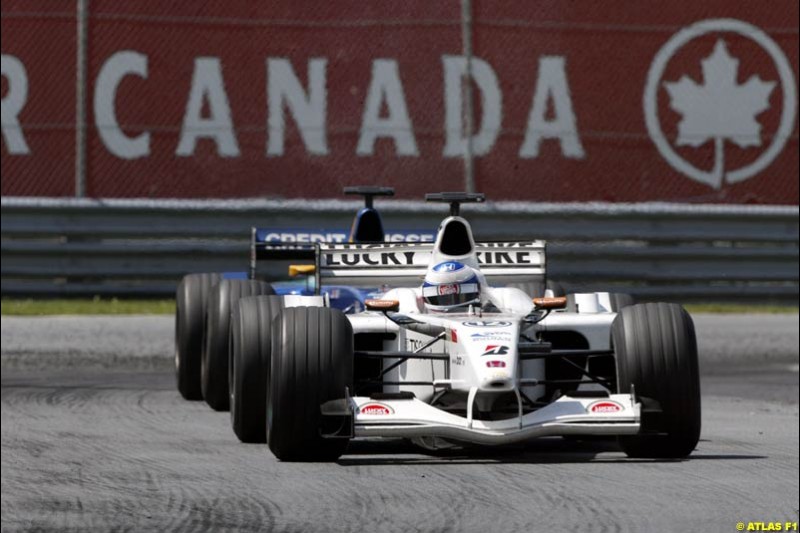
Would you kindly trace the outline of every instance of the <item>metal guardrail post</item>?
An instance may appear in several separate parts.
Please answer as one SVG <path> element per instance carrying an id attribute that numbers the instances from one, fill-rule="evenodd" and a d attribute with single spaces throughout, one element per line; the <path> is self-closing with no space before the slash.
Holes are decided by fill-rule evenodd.
<path id="1" fill-rule="evenodd" d="M 76 36 L 76 91 L 75 142 L 75 197 L 86 197 L 86 147 L 87 125 L 86 114 L 88 63 L 88 32 L 89 0 L 76 0 L 76 17 L 77 21 Z"/>
<path id="2" fill-rule="evenodd" d="M 474 106 L 472 92 L 472 61 L 473 57 L 472 40 L 472 0 L 461 0 L 462 45 L 462 49 L 466 64 L 466 70 L 465 75 L 462 79 L 465 104 L 463 111 L 464 115 L 464 126 L 466 134 L 466 150 L 464 156 L 464 171 L 465 191 L 471 193 L 475 192 L 474 159 L 473 141 L 474 129 Z"/>

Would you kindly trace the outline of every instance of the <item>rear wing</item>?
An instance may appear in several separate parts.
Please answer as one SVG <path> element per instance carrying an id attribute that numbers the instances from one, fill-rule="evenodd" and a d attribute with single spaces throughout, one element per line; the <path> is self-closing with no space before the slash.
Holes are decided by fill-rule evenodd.
<path id="1" fill-rule="evenodd" d="M 347 242 L 348 234 L 343 230 L 323 230 L 263 228 L 251 227 L 249 277 L 254 280 L 256 273 L 258 261 L 286 261 L 303 264 L 315 264 L 317 255 L 316 243 L 338 243 L 343 244 Z M 387 241 L 396 242 L 432 242 L 435 238 L 435 233 L 410 230 L 398 230 L 385 235 Z"/>
<path id="2" fill-rule="evenodd" d="M 326 284 L 376 287 L 385 284 L 393 286 L 411 286 L 420 284 L 428 269 L 435 243 L 334 244 L 330 243 L 316 243 L 316 265 L 317 287 Z M 481 271 L 490 283 L 499 285 L 517 282 L 544 281 L 546 270 L 544 241 L 528 241 L 524 242 L 488 242 L 476 243 L 475 251 Z"/>

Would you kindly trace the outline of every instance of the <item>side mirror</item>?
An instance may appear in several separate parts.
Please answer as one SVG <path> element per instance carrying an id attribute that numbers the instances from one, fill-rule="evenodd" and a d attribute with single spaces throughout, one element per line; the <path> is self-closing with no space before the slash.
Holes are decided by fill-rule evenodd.
<path id="1" fill-rule="evenodd" d="M 399 307 L 399 300 L 372 299 L 365 299 L 365 305 L 368 310 L 385 312 L 388 311 L 396 311 Z"/>
<path id="2" fill-rule="evenodd" d="M 545 309 L 549 310 L 556 309 L 564 309 L 567 305 L 567 297 L 538 297 L 532 299 L 534 306 L 538 309 Z"/>
<path id="3" fill-rule="evenodd" d="M 314 274 L 316 270 L 316 265 L 290 265 L 288 271 L 290 277 L 297 277 L 303 275 L 307 275 Z"/>

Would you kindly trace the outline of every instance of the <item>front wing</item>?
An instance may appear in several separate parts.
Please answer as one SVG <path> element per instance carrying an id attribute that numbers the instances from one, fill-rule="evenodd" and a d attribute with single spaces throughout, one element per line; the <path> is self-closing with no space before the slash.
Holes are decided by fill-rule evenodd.
<path id="1" fill-rule="evenodd" d="M 440 437 L 478 444 L 493 445 L 514 443 L 538 437 L 568 435 L 625 435 L 638 433 L 640 429 L 640 416 L 641 406 L 630 394 L 614 394 L 607 398 L 576 398 L 565 396 L 538 410 L 521 416 L 497 421 L 472 420 L 446 412 L 416 399 L 390 400 L 374 400 L 367 397 L 350 397 L 352 411 L 354 415 L 354 437 Z M 617 410 L 597 409 L 599 403 L 611 404 Z"/>

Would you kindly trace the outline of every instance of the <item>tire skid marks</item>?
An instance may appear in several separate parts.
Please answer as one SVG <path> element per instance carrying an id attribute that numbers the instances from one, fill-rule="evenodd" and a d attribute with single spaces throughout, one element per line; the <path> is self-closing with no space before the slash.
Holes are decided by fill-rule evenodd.
<path id="1" fill-rule="evenodd" d="M 624 531 L 615 509 L 606 507 L 603 502 L 604 490 L 600 490 L 601 480 L 591 477 L 580 477 L 580 482 L 587 490 L 578 493 L 574 489 L 577 473 L 570 472 L 578 469 L 574 464 L 570 465 L 534 464 L 511 464 L 501 465 L 497 472 L 499 486 L 505 483 L 516 488 L 517 493 L 528 498 L 527 504 L 533 511 L 527 523 L 522 525 L 523 529 L 528 529 L 538 523 L 549 523 L 560 520 L 572 523 L 584 523 L 588 531 Z M 520 505 L 525 505 L 524 498 Z"/>
<path id="2" fill-rule="evenodd" d="M 135 373 L 110 384 L 103 374 L 68 380 L 52 377 L 52 382 L 14 382 L 4 371 L 2 394 L 2 473 L 3 529 L 199 530 L 282 531 L 527 531 L 547 527 L 593 531 L 636 531 L 696 527 L 704 521 L 720 523 L 736 513 L 779 513 L 797 501 L 797 410 L 779 409 L 748 419 L 730 415 L 729 401 L 713 398 L 705 403 L 709 420 L 694 460 L 673 462 L 630 461 L 608 443 L 572 443 L 556 440 L 489 452 L 428 455 L 401 442 L 355 443 L 338 464 L 278 463 L 264 445 L 241 445 L 233 436 L 227 414 L 210 412 L 203 404 L 182 401 L 173 390 L 171 374 L 157 379 Z M 736 430 L 737 421 L 752 425 Z"/>
<path id="3" fill-rule="evenodd" d="M 468 480 L 458 487 L 454 487 L 448 482 L 448 477 L 440 472 L 433 471 L 430 467 L 409 465 L 362 467 L 362 473 L 353 479 L 353 488 L 361 500 L 362 521 L 359 525 L 365 530 L 375 530 L 397 532 L 424 529 L 439 531 L 450 529 L 454 531 L 464 530 L 466 523 L 470 516 L 470 502 L 477 488 Z M 378 487 L 372 487 L 371 479 L 385 479 L 385 483 Z"/>

